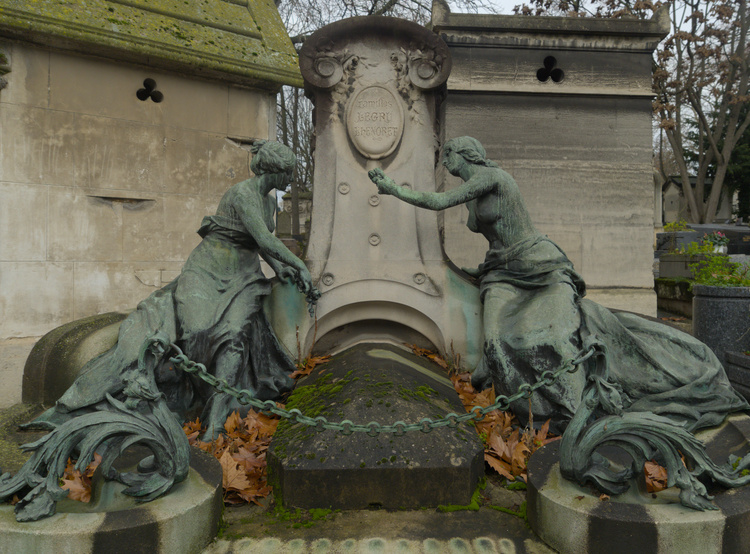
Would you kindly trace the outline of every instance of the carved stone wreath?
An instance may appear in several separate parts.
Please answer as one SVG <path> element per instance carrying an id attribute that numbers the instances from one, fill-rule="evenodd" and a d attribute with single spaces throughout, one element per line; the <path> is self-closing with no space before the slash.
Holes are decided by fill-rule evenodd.
<path id="1" fill-rule="evenodd" d="M 391 63 L 396 73 L 397 90 L 404 99 L 410 114 L 411 120 L 418 124 L 423 123 L 418 110 L 415 106 L 415 102 L 422 96 L 422 90 L 433 88 L 440 77 L 444 58 L 431 49 L 427 49 L 424 45 L 411 44 L 409 50 L 402 48 L 398 51 L 391 54 Z"/>

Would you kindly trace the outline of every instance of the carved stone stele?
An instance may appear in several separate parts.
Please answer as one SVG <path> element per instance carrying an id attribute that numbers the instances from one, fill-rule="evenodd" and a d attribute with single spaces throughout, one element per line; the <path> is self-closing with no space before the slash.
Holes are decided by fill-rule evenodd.
<path id="1" fill-rule="evenodd" d="M 452 347 L 469 363 L 478 359 L 482 335 L 467 332 L 481 326 L 477 290 L 450 267 L 442 252 L 436 214 L 408 206 L 391 197 L 381 197 L 367 175 L 368 170 L 380 166 L 400 184 L 422 191 L 435 191 L 435 164 L 439 154 L 437 112 L 451 68 L 451 57 L 443 40 L 426 28 L 404 20 L 382 17 L 358 17 L 326 25 L 307 39 L 300 53 L 300 66 L 307 92 L 315 104 L 314 120 L 316 137 L 314 191 L 311 228 L 306 260 L 315 281 L 323 294 L 317 309 L 317 331 L 310 322 L 299 334 L 305 348 L 334 350 L 361 340 L 381 339 L 420 343 L 445 351 Z"/>

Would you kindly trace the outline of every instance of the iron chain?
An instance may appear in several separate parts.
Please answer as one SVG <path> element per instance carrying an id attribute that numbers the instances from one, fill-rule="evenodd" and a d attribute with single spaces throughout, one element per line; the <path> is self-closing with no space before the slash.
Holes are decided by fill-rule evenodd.
<path id="1" fill-rule="evenodd" d="M 541 378 L 534 384 L 523 383 L 516 393 L 510 397 L 502 395 L 498 396 L 495 403 L 487 407 L 475 406 L 463 414 L 450 413 L 439 419 L 422 418 L 418 423 L 408 424 L 400 420 L 388 425 L 382 425 L 375 421 L 362 425 L 356 424 L 349 420 L 338 422 L 330 422 L 324 416 L 310 417 L 306 416 L 297 409 L 288 410 L 278 407 L 275 401 L 270 400 L 262 401 L 253 397 L 251 391 L 232 387 L 224 380 L 211 375 L 203 364 L 190 360 L 177 345 L 171 343 L 171 348 L 179 353 L 169 359 L 175 367 L 198 377 L 220 392 L 234 396 L 242 405 L 249 405 L 259 410 L 312 427 L 334 430 L 348 436 L 355 432 L 362 432 L 374 437 L 382 433 L 392 433 L 399 437 L 410 431 L 420 431 L 428 433 L 437 428 L 445 427 L 456 428 L 459 424 L 472 420 L 480 421 L 489 413 L 495 410 L 507 411 L 512 403 L 518 400 L 531 397 L 534 392 L 543 386 L 551 386 L 565 373 L 575 373 L 580 365 L 594 354 L 594 348 L 590 349 L 584 354 L 553 372 L 549 370 L 543 372 Z"/>

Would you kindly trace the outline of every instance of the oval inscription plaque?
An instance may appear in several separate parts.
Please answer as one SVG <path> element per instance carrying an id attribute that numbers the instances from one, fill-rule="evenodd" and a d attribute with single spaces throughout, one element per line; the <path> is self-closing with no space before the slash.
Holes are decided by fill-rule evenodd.
<path id="1" fill-rule="evenodd" d="M 347 107 L 347 129 L 350 139 L 361 154 L 370 159 L 381 159 L 391 154 L 399 143 L 403 133 L 404 123 L 403 108 L 400 102 L 391 91 L 381 86 L 373 85 L 361 90 L 351 98 Z"/>

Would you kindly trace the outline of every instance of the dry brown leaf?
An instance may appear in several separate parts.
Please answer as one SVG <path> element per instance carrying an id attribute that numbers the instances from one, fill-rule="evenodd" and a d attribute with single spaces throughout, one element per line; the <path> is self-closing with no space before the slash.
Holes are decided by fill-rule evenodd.
<path id="1" fill-rule="evenodd" d="M 244 491 L 234 491 L 232 495 L 243 502 L 247 503 L 251 502 L 260 505 L 259 499 L 268 496 L 272 491 L 271 487 L 266 485 L 253 489 L 248 489 Z"/>
<path id="2" fill-rule="evenodd" d="M 314 370 L 316 366 L 327 362 L 330 360 L 330 356 L 320 356 L 316 357 L 310 357 L 303 361 L 300 367 L 291 374 L 291 377 L 294 379 L 304 376 L 308 375 Z"/>
<path id="3" fill-rule="evenodd" d="M 67 460 L 65 470 L 61 478 L 61 488 L 69 491 L 68 496 L 69 499 L 83 502 L 89 502 L 91 497 L 91 478 L 101 462 L 102 458 L 98 453 L 94 453 L 94 458 L 82 472 L 75 468 L 76 461 L 70 458 Z"/>
<path id="4" fill-rule="evenodd" d="M 416 355 L 418 356 L 425 357 L 432 353 L 428 350 L 417 346 L 413 344 L 406 344 L 407 347 L 411 348 L 412 352 Z"/>
<path id="5" fill-rule="evenodd" d="M 445 369 L 448 369 L 448 363 L 440 356 L 436 354 L 431 354 L 426 357 L 432 361 L 440 366 Z"/>
<path id="6" fill-rule="evenodd" d="M 519 429 L 513 429 L 509 436 L 507 436 L 505 440 L 507 444 L 509 451 L 512 455 L 520 441 L 519 436 Z"/>
<path id="7" fill-rule="evenodd" d="M 69 491 L 68 496 L 70 499 L 83 502 L 89 502 L 91 498 L 91 490 L 90 481 L 88 484 L 85 478 L 79 471 L 75 470 L 62 479 L 61 488 Z"/>
<path id="8" fill-rule="evenodd" d="M 187 435 L 194 433 L 198 433 L 202 430 L 201 425 L 199 418 L 196 418 L 195 421 L 189 421 L 183 424 L 183 429 Z"/>
<path id="9" fill-rule="evenodd" d="M 90 478 L 92 477 L 95 471 L 101 463 L 102 459 L 102 456 L 95 452 L 94 454 L 94 458 L 89 464 L 84 471 L 84 475 Z"/>
<path id="10" fill-rule="evenodd" d="M 203 442 L 199 440 L 189 441 L 192 446 L 195 446 L 206 453 L 213 454 L 213 442 Z"/>
<path id="11" fill-rule="evenodd" d="M 668 474 L 667 469 L 652 460 L 645 462 L 644 468 L 644 474 L 647 492 L 652 493 L 659 492 L 667 488 Z"/>
<path id="12" fill-rule="evenodd" d="M 232 458 L 247 472 L 264 467 L 266 463 L 265 454 L 257 455 L 243 446 L 241 446 L 236 454 L 232 454 Z"/>
<path id="13" fill-rule="evenodd" d="M 534 432 L 532 428 L 532 434 L 534 439 L 533 442 L 536 446 L 541 446 L 545 444 L 549 430 L 550 420 L 547 420 L 542 426 L 539 431 Z"/>
<path id="14" fill-rule="evenodd" d="M 250 484 L 244 471 L 242 471 L 238 464 L 229 452 L 225 451 L 219 459 L 223 472 L 223 487 L 225 491 L 234 489 L 239 491 L 250 488 Z"/>
<path id="15" fill-rule="evenodd" d="M 489 454 L 485 453 L 484 459 L 496 472 L 510 481 L 513 481 L 515 478 L 511 472 L 508 464 L 497 458 Z"/>
<path id="16" fill-rule="evenodd" d="M 242 420 L 239 415 L 238 411 L 233 411 L 228 417 L 224 425 L 224 428 L 227 434 L 231 437 L 235 436 L 242 432 Z"/>
<path id="17" fill-rule="evenodd" d="M 511 461 L 512 474 L 521 476 L 526 470 L 527 462 L 531 452 L 524 442 L 519 441 L 513 450 Z"/>
<path id="18" fill-rule="evenodd" d="M 502 460 L 502 459 L 510 461 L 512 452 L 505 440 L 500 435 L 493 433 L 488 438 L 488 450 Z"/>
<path id="19" fill-rule="evenodd" d="M 606 501 L 610 500 L 610 496 L 606 494 L 602 493 L 601 495 L 600 493 L 599 500 L 602 501 Z"/>
<path id="20" fill-rule="evenodd" d="M 435 352 L 415 346 L 417 345 L 407 344 L 407 346 L 411 348 L 413 353 L 418 356 L 427 358 L 439 365 L 445 369 L 448 369 L 448 364 L 446 360 L 439 354 Z"/>
<path id="21" fill-rule="evenodd" d="M 262 439 L 270 439 L 274 434 L 279 422 L 279 418 L 272 418 L 262 413 L 258 413 L 252 410 L 250 410 L 244 421 L 247 428 L 256 432 L 258 437 Z"/>
<path id="22" fill-rule="evenodd" d="M 495 403 L 495 395 L 494 388 L 489 388 L 476 394 L 473 400 L 474 405 L 477 405 L 483 407 L 487 407 Z"/>

